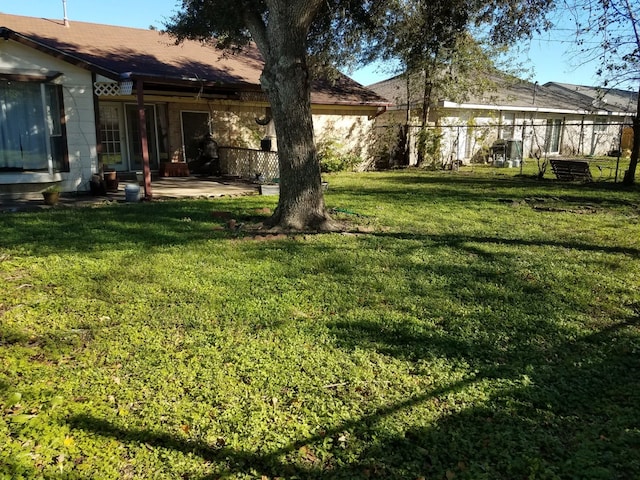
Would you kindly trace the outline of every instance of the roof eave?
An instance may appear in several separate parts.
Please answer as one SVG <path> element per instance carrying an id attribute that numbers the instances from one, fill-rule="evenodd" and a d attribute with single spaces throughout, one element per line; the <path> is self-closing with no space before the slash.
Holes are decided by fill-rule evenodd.
<path id="1" fill-rule="evenodd" d="M 32 37 L 2 26 L 0 30 L 0 38 L 11 40 L 66 62 L 80 68 L 118 82 L 126 79 L 137 80 L 162 86 L 172 87 L 208 88 L 231 94 L 243 92 L 262 92 L 260 84 L 247 82 L 231 83 L 225 83 L 218 81 L 182 76 L 170 76 L 141 72 L 121 72 L 106 68 L 99 64 L 61 50 Z M 388 103 L 379 102 L 345 101 L 346 102 L 337 101 L 333 102 L 314 102 L 314 105 L 355 107 L 368 108 L 389 107 Z"/>
<path id="2" fill-rule="evenodd" d="M 98 65 L 57 49 L 6 27 L 0 27 L 0 36 L 6 40 L 11 40 L 39 51 L 52 56 L 66 62 L 83 69 L 94 72 L 108 78 L 118 80 L 119 76 L 118 72 L 106 69 Z"/>

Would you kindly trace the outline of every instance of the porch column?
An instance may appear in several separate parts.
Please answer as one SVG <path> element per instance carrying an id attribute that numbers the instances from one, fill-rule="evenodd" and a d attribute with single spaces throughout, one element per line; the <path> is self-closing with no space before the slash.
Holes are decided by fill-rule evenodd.
<path id="1" fill-rule="evenodd" d="M 146 121 L 146 116 L 144 104 L 144 100 L 143 79 L 137 79 L 136 82 L 137 104 L 138 110 L 139 125 L 141 148 L 143 163 L 144 184 L 145 200 L 152 200 L 151 174 L 150 169 L 150 165 Z"/>

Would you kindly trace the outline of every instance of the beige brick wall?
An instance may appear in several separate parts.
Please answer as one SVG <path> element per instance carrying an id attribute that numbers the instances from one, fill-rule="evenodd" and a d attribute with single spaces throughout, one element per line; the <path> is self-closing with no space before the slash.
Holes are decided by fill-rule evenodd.
<path id="1" fill-rule="evenodd" d="M 183 146 L 181 114 L 186 111 L 191 112 L 208 112 L 211 120 L 211 130 L 215 139 L 220 146 L 228 146 L 259 149 L 261 138 L 265 135 L 267 127 L 258 125 L 255 121 L 255 117 L 263 117 L 265 112 L 264 107 L 256 107 L 237 105 L 228 105 L 211 102 L 191 103 L 168 103 L 169 127 L 169 145 L 170 157 L 172 161 L 183 161 Z"/>

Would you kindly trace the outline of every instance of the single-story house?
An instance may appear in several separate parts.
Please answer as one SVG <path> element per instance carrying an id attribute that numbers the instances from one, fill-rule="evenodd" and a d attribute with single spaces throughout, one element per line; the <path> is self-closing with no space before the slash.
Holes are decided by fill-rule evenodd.
<path id="1" fill-rule="evenodd" d="M 277 165 L 277 141 L 267 100 L 259 85 L 263 62 L 257 48 L 251 45 L 239 52 L 228 52 L 190 40 L 176 46 L 173 39 L 162 32 L 89 23 L 0 14 L 0 194 L 16 196 L 41 190 L 55 182 L 66 192 L 89 191 L 91 181 L 104 169 L 125 173 L 142 170 L 145 155 L 151 170 L 167 174 L 184 174 L 184 163 L 197 155 L 199 141 L 210 132 L 226 156 L 229 173 L 256 171 Z M 313 82 L 311 102 L 317 138 L 334 136 L 349 144 L 349 150 L 365 155 L 375 117 L 389 102 L 345 76 L 339 74 L 337 79 Z"/>
<path id="2" fill-rule="evenodd" d="M 458 162 L 487 161 L 495 145 L 506 146 L 507 156 L 524 157 L 566 155 L 605 155 L 613 151 L 628 148 L 628 130 L 635 112 L 637 93 L 620 90 L 607 90 L 552 82 L 542 85 L 500 75 L 493 75 L 489 84 L 494 85 L 481 95 L 472 96 L 464 101 L 453 101 L 441 98 L 431 104 L 427 127 L 439 140 L 439 160 L 444 164 Z M 407 101 L 409 97 L 411 145 L 409 163 L 414 165 L 417 160 L 415 141 L 419 128 L 418 120 L 421 109 L 421 102 L 417 95 L 407 95 L 407 82 L 403 75 L 368 86 L 375 92 L 391 100 L 393 105 L 380 119 L 379 131 L 388 131 L 406 123 Z M 388 143 L 398 136 L 388 135 Z"/>

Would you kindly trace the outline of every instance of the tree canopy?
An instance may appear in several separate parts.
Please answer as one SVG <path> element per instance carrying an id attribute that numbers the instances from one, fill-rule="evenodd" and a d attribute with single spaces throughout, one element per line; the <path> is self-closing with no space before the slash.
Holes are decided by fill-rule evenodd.
<path id="1" fill-rule="evenodd" d="M 634 139 L 629 168 L 623 180 L 624 184 L 633 184 L 640 153 L 640 3 L 627 0 L 566 0 L 565 5 L 575 22 L 576 38 L 580 54 L 584 61 L 596 61 L 600 66 L 597 73 L 602 80 L 603 94 L 610 88 L 633 86 L 638 93 L 636 105 L 636 113 L 633 120 Z"/>

